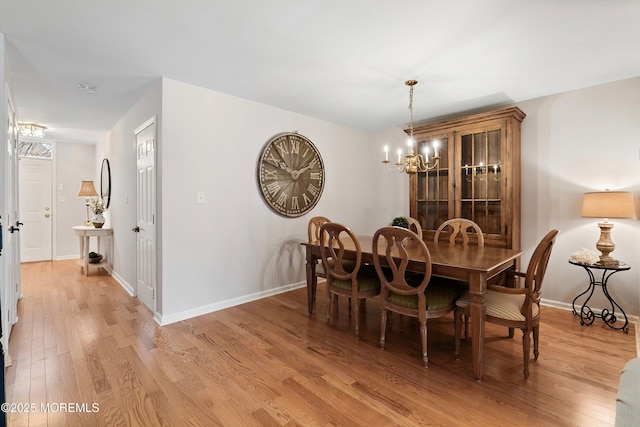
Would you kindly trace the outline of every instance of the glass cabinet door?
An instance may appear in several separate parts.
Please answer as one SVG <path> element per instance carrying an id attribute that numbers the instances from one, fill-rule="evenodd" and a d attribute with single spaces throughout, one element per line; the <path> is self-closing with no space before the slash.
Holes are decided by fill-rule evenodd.
<path id="1" fill-rule="evenodd" d="M 424 148 L 429 146 L 429 164 L 433 166 L 434 142 L 438 147 L 438 154 L 440 158 L 437 167 L 426 172 L 418 173 L 417 180 L 417 192 L 416 196 L 417 206 L 417 218 L 424 230 L 436 230 L 438 226 L 449 218 L 452 207 L 450 193 L 452 179 L 449 160 L 452 153 L 449 135 L 438 135 L 436 136 L 431 136 L 422 141 L 418 141 L 418 148 L 419 152 L 424 154 Z"/>
<path id="2" fill-rule="evenodd" d="M 460 177 L 460 216 L 471 220 L 477 223 L 485 234 L 500 234 L 502 219 L 502 165 L 501 161 L 502 139 L 502 129 L 499 127 L 476 130 L 472 133 L 460 133 L 459 138 L 460 155 L 459 159 Z"/>
<path id="3" fill-rule="evenodd" d="M 436 230 L 445 220 L 458 217 L 467 218 L 477 223 L 483 230 L 485 245 L 512 248 L 520 248 L 520 181 L 520 142 L 521 134 L 520 125 L 525 115 L 517 106 L 503 109 L 484 112 L 422 125 L 415 128 L 414 132 L 420 151 L 425 146 L 433 147 L 433 140 L 439 140 L 439 164 L 426 172 L 410 175 L 410 214 L 422 223 L 424 240 L 432 240 Z"/>

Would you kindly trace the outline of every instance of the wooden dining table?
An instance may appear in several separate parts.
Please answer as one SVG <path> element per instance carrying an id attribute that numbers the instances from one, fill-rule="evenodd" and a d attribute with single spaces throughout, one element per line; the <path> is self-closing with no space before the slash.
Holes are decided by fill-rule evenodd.
<path id="1" fill-rule="evenodd" d="M 468 283 L 471 298 L 470 302 L 473 368 L 474 376 L 477 381 L 482 380 L 483 362 L 484 330 L 486 306 L 485 296 L 487 287 L 487 282 L 492 278 L 509 269 L 515 269 L 518 261 L 523 252 L 519 250 L 487 246 L 483 247 L 425 241 L 431 255 L 432 269 L 432 275 L 459 280 Z M 308 310 L 309 314 L 313 313 L 317 283 L 317 278 L 315 272 L 316 265 L 321 258 L 319 241 L 310 241 L 301 243 L 306 247 L 306 267 Z M 361 247 L 363 263 L 373 263 L 372 236 L 358 236 Z M 409 255 L 409 268 L 417 271 L 424 270 L 424 261 L 420 260 L 421 256 L 417 247 L 408 249 Z M 351 240 L 347 238 L 344 242 L 346 250 L 345 257 L 355 259 L 356 251 Z M 381 264 L 386 264 L 385 257 L 380 256 Z M 378 252 L 384 254 L 384 249 Z"/>

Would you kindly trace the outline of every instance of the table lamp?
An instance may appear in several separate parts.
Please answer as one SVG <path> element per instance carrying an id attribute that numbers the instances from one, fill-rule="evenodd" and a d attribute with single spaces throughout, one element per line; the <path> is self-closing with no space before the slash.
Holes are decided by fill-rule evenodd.
<path id="1" fill-rule="evenodd" d="M 89 205 L 91 197 L 98 197 L 98 194 L 94 186 L 93 181 L 85 181 L 83 180 L 79 191 L 77 197 L 80 198 L 85 198 L 86 204 L 86 219 L 84 225 L 87 226 L 91 226 L 91 222 L 89 218 Z"/>
<path id="2" fill-rule="evenodd" d="M 615 245 L 611 239 L 611 230 L 614 224 L 608 221 L 609 218 L 636 218 L 634 199 L 632 192 L 611 191 L 607 190 L 602 192 L 589 192 L 584 194 L 582 210 L 582 217 L 592 217 L 603 218 L 603 221 L 598 223 L 601 231 L 600 237 L 595 247 L 602 253 L 597 265 L 619 265 L 619 261 L 611 257 L 610 253 L 614 251 Z"/>

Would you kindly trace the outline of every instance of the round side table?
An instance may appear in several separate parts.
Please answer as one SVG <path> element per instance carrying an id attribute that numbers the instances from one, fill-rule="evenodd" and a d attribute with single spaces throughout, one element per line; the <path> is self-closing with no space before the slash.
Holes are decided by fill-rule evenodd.
<path id="1" fill-rule="evenodd" d="M 607 282 L 612 275 L 620 271 L 626 271 L 631 268 L 628 264 L 621 262 L 617 265 L 600 265 L 596 264 L 588 265 L 569 260 L 570 264 L 583 267 L 589 276 L 590 282 L 589 287 L 575 298 L 572 304 L 573 308 L 572 312 L 574 316 L 579 316 L 582 325 L 590 325 L 594 322 L 595 318 L 601 318 L 608 327 L 617 330 L 621 330 L 627 334 L 629 330 L 629 324 L 627 316 L 622 308 L 611 296 L 607 288 Z M 596 286 L 600 286 L 611 307 L 609 308 L 603 308 L 599 314 L 595 313 L 588 304 L 594 292 Z M 619 316 L 616 315 L 616 308 L 624 318 L 624 324 L 619 327 L 615 325 Z M 588 294 L 579 311 L 576 310 L 576 301 L 586 294 Z M 602 271 L 600 280 L 596 280 L 595 273 Z"/>

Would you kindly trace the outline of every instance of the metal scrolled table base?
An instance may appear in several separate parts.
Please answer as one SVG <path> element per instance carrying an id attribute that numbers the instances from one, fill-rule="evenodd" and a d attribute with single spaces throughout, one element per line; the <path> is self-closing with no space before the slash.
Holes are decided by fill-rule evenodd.
<path id="1" fill-rule="evenodd" d="M 601 318 L 606 325 L 612 329 L 617 330 L 621 330 L 627 334 L 629 330 L 629 324 L 627 316 L 622 308 L 611 296 L 607 288 L 607 283 L 610 277 L 617 272 L 629 270 L 630 266 L 622 262 L 618 265 L 591 265 L 581 264 L 573 261 L 569 261 L 571 264 L 583 267 L 588 274 L 590 279 L 589 287 L 583 292 L 574 298 L 572 305 L 572 314 L 580 317 L 581 325 L 591 325 L 595 320 L 595 318 Z M 599 314 L 593 311 L 588 304 L 595 290 L 596 286 L 600 286 L 611 307 L 609 308 L 603 308 Z M 576 309 L 576 301 L 588 293 L 588 295 L 578 312 Z M 597 281 L 592 269 L 603 270 L 601 279 Z M 616 315 L 616 309 L 619 311 L 624 319 L 624 324 L 621 326 L 616 326 L 620 315 Z"/>

